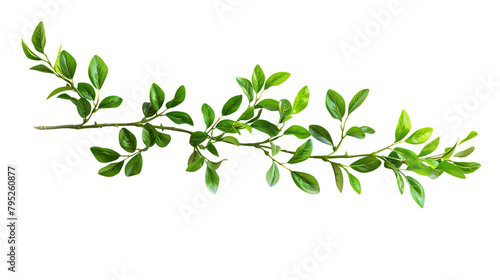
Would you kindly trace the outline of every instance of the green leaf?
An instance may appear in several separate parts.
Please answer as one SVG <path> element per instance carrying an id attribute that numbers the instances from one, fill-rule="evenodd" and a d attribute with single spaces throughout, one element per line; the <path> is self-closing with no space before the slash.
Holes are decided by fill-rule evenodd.
<path id="1" fill-rule="evenodd" d="M 342 96 L 336 92 L 330 89 L 328 91 L 326 95 L 326 107 L 328 111 L 331 115 L 334 118 L 340 121 L 342 121 L 342 119 L 345 114 L 345 102 Z"/>
<path id="2" fill-rule="evenodd" d="M 209 142 L 206 147 L 207 150 L 214 155 L 214 156 L 219 157 L 219 154 L 215 146 L 210 142 Z"/>
<path id="3" fill-rule="evenodd" d="M 176 92 L 173 99 L 170 101 L 166 103 L 166 108 L 169 109 L 173 108 L 181 104 L 185 99 L 186 93 L 185 86 L 183 85 L 179 87 Z"/>
<path id="4" fill-rule="evenodd" d="M 198 160 L 201 156 L 198 152 L 199 151 L 194 150 L 193 152 L 188 159 L 187 166 L 191 165 L 193 163 Z"/>
<path id="5" fill-rule="evenodd" d="M 286 99 L 281 99 L 279 102 L 279 112 L 280 116 L 279 123 L 283 123 L 288 116 L 289 116 L 292 111 L 292 104 Z"/>
<path id="6" fill-rule="evenodd" d="M 390 164 L 391 164 L 397 168 L 400 168 L 402 165 L 403 164 L 400 159 L 402 159 L 401 158 L 397 152 L 393 151 L 391 151 L 387 157 L 384 157 L 386 160 L 390 162 Z M 390 167 L 386 162 L 384 165 L 385 168 L 390 168 Z"/>
<path id="7" fill-rule="evenodd" d="M 439 162 L 433 159 L 428 158 L 424 158 L 423 161 L 427 163 L 432 169 L 435 169 L 439 164 Z"/>
<path id="8" fill-rule="evenodd" d="M 142 133 L 142 137 L 144 144 L 148 147 L 154 146 L 154 145 L 156 142 L 157 137 L 158 133 L 154 127 L 149 123 L 146 123 L 143 128 Z"/>
<path id="9" fill-rule="evenodd" d="M 108 67 L 100 57 L 96 55 L 95 54 L 89 65 L 88 71 L 88 75 L 90 80 L 96 89 L 101 89 L 108 73 Z"/>
<path id="10" fill-rule="evenodd" d="M 90 114 L 92 109 L 90 104 L 86 99 L 82 98 L 81 97 L 78 101 L 78 103 L 76 104 L 79 115 L 83 118 L 85 118 Z"/>
<path id="11" fill-rule="evenodd" d="M 439 169 L 433 169 L 433 171 L 431 175 L 429 176 L 428 177 L 433 180 L 436 179 L 442 175 L 442 173 L 443 173 L 445 172 Z"/>
<path id="12" fill-rule="evenodd" d="M 62 93 L 60 92 L 71 91 L 72 89 L 73 88 L 66 86 L 62 87 L 60 87 L 52 91 L 46 99 L 48 99 L 57 94 Z"/>
<path id="13" fill-rule="evenodd" d="M 99 103 L 99 109 L 111 108 L 115 108 L 120 106 L 123 100 L 123 99 L 117 96 L 109 96 L 105 98 Z"/>
<path id="14" fill-rule="evenodd" d="M 308 159 L 310 156 L 312 152 L 313 148 L 313 143 L 311 139 L 309 139 L 297 149 L 292 157 L 288 162 L 289 164 L 293 164 L 302 162 Z"/>
<path id="15" fill-rule="evenodd" d="M 219 177 L 216 171 L 207 166 L 205 176 L 205 182 L 207 187 L 210 192 L 214 194 L 217 192 L 219 184 Z"/>
<path id="16" fill-rule="evenodd" d="M 131 158 L 128 162 L 125 167 L 125 175 L 129 177 L 132 176 L 137 175 L 141 172 L 143 163 L 143 161 L 141 153 L 140 153 L 135 156 Z"/>
<path id="17" fill-rule="evenodd" d="M 175 123 L 178 124 L 188 124 L 192 126 L 193 126 L 193 121 L 190 116 L 186 113 L 177 111 L 173 111 L 165 114 L 165 116 L 166 116 Z"/>
<path id="18" fill-rule="evenodd" d="M 262 108 L 266 109 L 270 111 L 278 111 L 279 109 L 279 103 L 277 100 L 271 99 L 265 99 L 256 104 L 255 108 Z"/>
<path id="19" fill-rule="evenodd" d="M 356 193 L 361 194 L 361 185 L 358 179 L 344 168 L 344 171 L 347 173 L 350 184 L 352 188 L 353 188 Z"/>
<path id="20" fill-rule="evenodd" d="M 443 161 L 439 163 L 439 164 L 436 168 L 445 172 L 453 176 L 458 178 L 465 179 L 466 177 L 460 168 L 453 164 L 446 161 Z"/>
<path id="21" fill-rule="evenodd" d="M 33 70 L 45 73 L 54 74 L 54 73 L 51 69 L 46 66 L 42 64 L 40 64 L 35 66 L 34 66 L 29 69 L 32 70 Z"/>
<path id="22" fill-rule="evenodd" d="M 333 162 L 330 162 L 334 173 L 336 185 L 341 194 L 343 190 L 343 175 L 341 170 L 338 164 Z"/>
<path id="23" fill-rule="evenodd" d="M 406 179 L 410 187 L 410 191 L 413 198 L 418 205 L 422 208 L 424 207 L 425 199 L 425 194 L 424 190 L 422 186 L 418 181 L 413 178 L 409 176 L 405 176 Z"/>
<path id="24" fill-rule="evenodd" d="M 235 133 L 237 132 L 234 125 L 235 123 L 235 121 L 227 119 L 223 120 L 222 120 L 217 123 L 216 128 L 224 132 L 229 133 Z"/>
<path id="25" fill-rule="evenodd" d="M 190 137 L 189 142 L 191 146 L 195 147 L 199 145 L 205 141 L 209 136 L 208 134 L 202 131 L 195 131 L 197 132 L 193 132 Z"/>
<path id="26" fill-rule="evenodd" d="M 93 87 L 90 84 L 86 83 L 78 83 L 78 84 L 77 88 L 81 95 L 88 100 L 92 100 L 91 101 L 95 99 L 95 91 Z"/>
<path id="27" fill-rule="evenodd" d="M 395 135 L 395 142 L 401 141 L 410 131 L 411 129 L 411 122 L 409 116 L 405 110 L 403 110 L 401 114 L 396 128 Z"/>
<path id="28" fill-rule="evenodd" d="M 290 77 L 290 73 L 284 72 L 277 72 L 269 77 L 266 81 L 265 86 L 265 90 L 266 90 L 272 86 L 277 86 L 283 83 Z"/>
<path id="29" fill-rule="evenodd" d="M 308 86 L 304 86 L 297 94 L 293 104 L 292 114 L 297 114 L 306 108 L 308 104 L 310 94 Z"/>
<path id="30" fill-rule="evenodd" d="M 373 156 L 368 156 L 360 159 L 352 163 L 351 163 L 350 167 L 355 170 L 362 173 L 366 173 L 371 172 L 375 170 L 381 165 L 381 161 L 375 157 Z"/>
<path id="31" fill-rule="evenodd" d="M 100 162 L 105 163 L 110 162 L 116 160 L 120 157 L 120 154 L 115 151 L 111 149 L 103 148 L 94 146 L 90 148 L 91 151 L 95 158 Z"/>
<path id="32" fill-rule="evenodd" d="M 350 114 L 362 104 L 368 95 L 369 91 L 369 89 L 364 89 L 355 94 L 355 95 L 351 100 L 349 104 L 348 113 L 349 114 Z"/>
<path id="33" fill-rule="evenodd" d="M 327 130 L 321 126 L 317 125 L 310 125 L 309 128 L 310 134 L 317 140 L 328 145 L 333 146 L 334 146 L 331 136 Z"/>
<path id="34" fill-rule="evenodd" d="M 205 157 L 199 156 L 197 157 L 196 157 L 194 161 L 189 164 L 186 170 L 188 172 L 194 172 L 198 170 L 203 166 L 205 161 Z"/>
<path id="35" fill-rule="evenodd" d="M 259 119 L 262 113 L 262 110 L 264 109 L 260 109 L 255 117 L 254 117 L 246 122 L 248 124 L 252 123 Z"/>
<path id="36" fill-rule="evenodd" d="M 124 164 L 124 161 L 119 161 L 121 162 L 112 163 L 102 168 L 98 171 L 98 174 L 107 177 L 112 177 L 118 174 L 121 170 Z"/>
<path id="37" fill-rule="evenodd" d="M 207 129 L 214 123 L 215 119 L 215 114 L 213 110 L 208 104 L 204 103 L 202 106 L 202 112 L 205 124 Z"/>
<path id="38" fill-rule="evenodd" d="M 29 48 L 24 41 L 23 39 L 22 41 L 22 48 L 24 53 L 27 58 L 33 60 L 37 61 L 38 60 L 43 60 L 37 55 L 30 49 Z"/>
<path id="39" fill-rule="evenodd" d="M 316 178 L 309 174 L 303 172 L 291 171 L 291 175 L 294 182 L 301 190 L 307 193 L 312 194 L 318 194 L 320 191 L 319 185 L 316 179 Z"/>
<path id="40" fill-rule="evenodd" d="M 426 142 L 430 137 L 432 135 L 433 129 L 429 127 L 427 127 L 418 130 L 412 134 L 409 138 L 405 140 L 406 143 L 413 144 L 421 144 Z"/>
<path id="41" fill-rule="evenodd" d="M 472 153 L 473 151 L 474 153 L 475 147 L 472 146 L 465 150 L 458 152 L 454 154 L 454 157 L 459 157 L 461 158 L 466 157 Z"/>
<path id="42" fill-rule="evenodd" d="M 149 102 L 144 102 L 142 106 L 142 110 L 144 115 L 146 118 L 154 116 L 156 112 L 157 112 Z"/>
<path id="43" fill-rule="evenodd" d="M 358 139 L 364 139 L 365 137 L 366 136 L 364 131 L 360 128 L 356 126 L 352 126 L 346 133 L 346 135 L 349 136 L 354 137 Z"/>
<path id="44" fill-rule="evenodd" d="M 255 93 L 259 93 L 263 86 L 264 86 L 265 80 L 265 75 L 262 69 L 259 65 L 256 65 L 253 72 L 252 77 L 252 82 Z"/>
<path id="45" fill-rule="evenodd" d="M 76 71 L 77 64 L 76 61 L 67 51 L 63 50 L 60 55 L 60 62 L 61 72 L 65 77 L 72 80 Z"/>
<path id="46" fill-rule="evenodd" d="M 161 108 L 163 104 L 165 99 L 165 95 L 163 90 L 155 83 L 154 82 L 151 86 L 150 91 L 150 102 L 155 110 L 158 111 L 160 107 Z"/>
<path id="47" fill-rule="evenodd" d="M 245 111 L 240 117 L 238 120 L 248 120 L 254 117 L 254 112 L 255 108 L 253 106 L 249 106 Z"/>
<path id="48" fill-rule="evenodd" d="M 461 144 L 471 139 L 475 138 L 478 134 L 477 132 L 473 131 L 471 131 L 466 138 L 462 140 L 459 144 Z"/>
<path id="49" fill-rule="evenodd" d="M 119 133 L 119 142 L 121 147 L 126 151 L 131 153 L 135 152 L 135 151 L 137 147 L 137 140 L 134 134 L 129 131 L 128 129 L 124 128 L 122 128 Z"/>
<path id="50" fill-rule="evenodd" d="M 54 64 L 54 68 L 55 72 L 61 74 L 60 61 L 60 55 L 62 47 L 62 46 L 61 44 L 57 54 L 56 60 Z"/>
<path id="51" fill-rule="evenodd" d="M 225 159 L 222 160 L 218 162 L 214 162 L 207 160 L 207 166 L 213 170 L 217 170 L 220 167 L 222 163 Z"/>
<path id="52" fill-rule="evenodd" d="M 384 165 L 385 166 L 393 170 L 394 173 L 396 177 L 397 181 L 398 188 L 401 194 L 405 193 L 404 192 L 404 182 L 403 177 L 400 171 L 389 161 L 390 162 L 385 162 Z"/>
<path id="53" fill-rule="evenodd" d="M 306 128 L 298 125 L 291 125 L 286 131 L 285 129 L 284 135 L 293 135 L 300 139 L 305 139 L 312 135 L 310 133 Z"/>
<path id="54" fill-rule="evenodd" d="M 267 172 L 266 175 L 266 180 L 270 187 L 274 186 L 279 181 L 280 175 L 279 170 L 277 166 L 274 161 L 273 161 L 271 166 Z"/>
<path id="55" fill-rule="evenodd" d="M 157 137 L 155 143 L 160 147 L 165 147 L 169 144 L 171 140 L 171 136 L 170 135 L 159 132 L 157 132 Z"/>
<path id="56" fill-rule="evenodd" d="M 272 142 L 270 142 L 271 148 L 271 152 L 272 156 L 276 156 L 281 150 L 281 147 L 277 145 Z"/>
<path id="57" fill-rule="evenodd" d="M 242 97 L 240 94 L 229 99 L 224 105 L 222 109 L 222 116 L 226 116 L 231 114 L 235 112 L 239 109 L 240 106 L 242 101 Z"/>
<path id="58" fill-rule="evenodd" d="M 474 162 L 454 162 L 455 165 L 465 174 L 469 174 L 474 172 L 477 170 L 481 167 L 481 164 Z"/>
<path id="59" fill-rule="evenodd" d="M 448 149 L 447 147 L 447 150 L 442 157 L 442 159 L 447 160 L 449 160 L 455 152 L 456 148 L 458 145 L 459 144 L 458 141 L 457 142 L 453 147 Z"/>
<path id="60" fill-rule="evenodd" d="M 247 97 L 250 103 L 254 98 L 254 94 L 252 84 L 249 80 L 244 78 L 239 77 L 235 77 L 237 81 L 244 93 Z"/>
<path id="61" fill-rule="evenodd" d="M 415 162 L 408 166 L 407 170 L 410 171 L 412 171 L 420 175 L 425 176 L 429 176 L 433 173 L 433 169 L 430 167 L 420 162 Z"/>
<path id="62" fill-rule="evenodd" d="M 252 133 L 252 127 L 249 125 L 245 123 L 237 122 L 236 121 L 233 125 L 236 130 L 240 135 L 239 130 L 243 128 L 248 129 L 246 130 L 250 133 Z"/>
<path id="63" fill-rule="evenodd" d="M 41 53 L 44 53 L 44 48 L 46 44 L 46 37 L 45 32 L 44 25 L 42 21 L 40 21 L 38 25 L 36 27 L 33 33 L 32 38 L 32 42 L 36 50 Z"/>
<path id="64" fill-rule="evenodd" d="M 376 131 L 372 128 L 368 126 L 361 126 L 360 129 L 366 134 L 374 134 L 375 132 Z"/>
<path id="65" fill-rule="evenodd" d="M 273 137 L 279 134 L 280 131 L 277 126 L 265 120 L 257 120 L 251 124 L 251 127 L 269 135 L 269 136 Z"/>
<path id="66" fill-rule="evenodd" d="M 419 154 L 418 156 L 421 157 L 425 156 L 430 154 L 436 150 L 438 146 L 440 141 L 440 137 L 437 137 L 437 138 L 428 143 L 422 150 Z"/>
<path id="67" fill-rule="evenodd" d="M 410 150 L 403 148 L 397 147 L 393 149 L 395 150 L 394 151 L 399 154 L 401 158 L 402 158 L 406 161 L 408 165 L 411 165 L 413 163 L 418 162 L 418 157 L 416 153 Z"/>
<path id="68" fill-rule="evenodd" d="M 222 138 L 222 141 L 225 142 L 233 144 L 237 146 L 239 146 L 239 141 L 235 138 L 231 136 L 227 136 Z"/>

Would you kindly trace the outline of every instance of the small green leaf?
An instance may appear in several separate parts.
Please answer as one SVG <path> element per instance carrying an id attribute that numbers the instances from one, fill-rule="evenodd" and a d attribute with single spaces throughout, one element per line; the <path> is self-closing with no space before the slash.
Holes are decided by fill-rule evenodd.
<path id="1" fill-rule="evenodd" d="M 351 100 L 349 104 L 348 113 L 349 114 L 350 114 L 362 104 L 368 95 L 369 91 L 369 89 L 364 89 L 355 94 L 355 95 Z"/>
<path id="2" fill-rule="evenodd" d="M 423 161 L 427 163 L 432 169 L 435 169 L 439 164 L 439 162 L 433 159 L 428 158 L 424 158 Z"/>
<path id="3" fill-rule="evenodd" d="M 245 111 L 240 117 L 238 120 L 248 120 L 254 117 L 254 112 L 255 108 L 253 106 L 249 106 Z"/>
<path id="4" fill-rule="evenodd" d="M 189 168 L 189 164 L 190 165 L 199 159 L 202 156 L 197 152 L 199 151 L 194 150 L 193 152 L 188 159 L 187 165 Z"/>
<path id="5" fill-rule="evenodd" d="M 469 174 L 474 172 L 480 168 L 481 166 L 481 164 L 473 162 L 454 162 L 455 165 L 465 174 Z"/>
<path id="6" fill-rule="evenodd" d="M 54 68 L 55 72 L 61 74 L 60 59 L 60 55 L 62 47 L 62 46 L 61 44 L 57 54 L 56 60 L 54 64 Z"/>
<path id="7" fill-rule="evenodd" d="M 63 50 L 60 55 L 60 62 L 61 72 L 65 77 L 72 80 L 76 71 L 77 64 L 76 61 L 67 51 Z"/>
<path id="8" fill-rule="evenodd" d="M 409 176 L 405 176 L 406 179 L 410 187 L 410 191 L 413 198 L 418 205 L 422 208 L 424 207 L 425 199 L 425 194 L 424 190 L 422 186 L 418 181 L 413 178 Z"/>
<path id="9" fill-rule="evenodd" d="M 421 157 L 426 156 L 430 154 L 436 150 L 438 146 L 440 141 L 440 137 L 437 137 L 437 138 L 428 143 L 422 150 L 419 154 L 418 156 Z"/>
<path id="10" fill-rule="evenodd" d="M 341 194 L 343 190 L 343 184 L 344 180 L 343 179 L 343 175 L 341 170 L 338 164 L 333 162 L 330 162 L 334 173 L 336 185 Z"/>
<path id="11" fill-rule="evenodd" d="M 151 86 L 150 91 L 150 102 L 155 110 L 158 111 L 160 107 L 161 108 L 163 104 L 165 99 L 165 95 L 163 90 L 155 83 L 154 82 Z"/>
<path id="12" fill-rule="evenodd" d="M 45 73 L 54 74 L 54 73 L 51 69 L 46 66 L 42 64 L 40 64 L 35 66 L 34 66 L 29 69 L 32 70 L 33 70 Z"/>
<path id="13" fill-rule="evenodd" d="M 266 175 L 266 180 L 270 187 L 274 186 L 279 181 L 280 175 L 279 170 L 277 166 L 274 161 L 273 161 L 271 166 L 267 172 Z"/>
<path id="14" fill-rule="evenodd" d="M 44 53 L 44 48 L 46 44 L 46 37 L 45 32 L 44 25 L 42 21 L 40 21 L 38 25 L 36 27 L 33 33 L 32 38 L 32 42 L 36 50 L 41 53 Z"/>
<path id="15" fill-rule="evenodd" d="M 477 132 L 473 131 L 471 131 L 466 138 L 462 140 L 459 144 L 461 144 L 471 139 L 475 138 L 478 134 Z"/>
<path id="16" fill-rule="evenodd" d="M 336 92 L 330 89 L 328 91 L 326 95 L 326 107 L 328 111 L 331 115 L 334 118 L 340 121 L 342 121 L 342 119 L 345 114 L 345 102 L 342 96 Z"/>
<path id="17" fill-rule="evenodd" d="M 292 157 L 288 162 L 290 164 L 294 164 L 302 162 L 308 159 L 310 156 L 312 152 L 313 148 L 313 143 L 311 139 L 309 139 L 297 149 Z"/>
<path id="18" fill-rule="evenodd" d="M 361 194 L 361 185 L 358 179 L 344 168 L 344 171 L 347 173 L 349 181 L 351 186 L 355 191 L 356 193 Z"/>
<path id="19" fill-rule="evenodd" d="M 212 169 L 207 165 L 205 176 L 205 179 L 206 185 L 209 191 L 214 194 L 217 192 L 219 184 L 219 177 L 216 171 Z"/>
<path id="20" fill-rule="evenodd" d="M 135 152 L 135 151 L 137 147 L 137 140 L 134 134 L 127 129 L 126 128 L 122 128 L 119 133 L 119 142 L 121 147 L 126 151 L 131 153 Z"/>
<path id="21" fill-rule="evenodd" d="M 317 125 L 310 125 L 309 128 L 310 134 L 317 140 L 325 144 L 332 146 L 334 146 L 331 136 L 327 130 L 321 126 Z"/>
<path id="22" fill-rule="evenodd" d="M 453 164 L 446 161 L 443 161 L 439 163 L 439 165 L 435 168 L 441 170 L 453 176 L 458 178 L 465 179 L 466 177 L 460 168 Z"/>
<path id="23" fill-rule="evenodd" d="M 91 151 L 95 158 L 100 162 L 105 163 L 110 162 L 116 160 L 120 157 L 120 154 L 115 151 L 111 149 L 103 148 L 94 146 L 90 148 Z"/>
<path id="24" fill-rule="evenodd" d="M 269 136 L 273 137 L 279 134 L 280 131 L 277 126 L 265 120 L 257 120 L 251 124 L 251 127 L 269 135 Z"/>
<path id="25" fill-rule="evenodd" d="M 142 133 L 142 137 L 144 144 L 148 147 L 149 147 L 153 146 L 156 142 L 157 137 L 158 133 L 154 127 L 149 123 L 146 123 L 143 128 Z"/>
<path id="26" fill-rule="evenodd" d="M 159 132 L 157 132 L 157 137 L 155 143 L 160 147 L 165 147 L 169 144 L 171 140 L 171 136 L 170 135 Z"/>
<path id="27" fill-rule="evenodd" d="M 129 177 L 132 176 L 137 175 L 141 172 L 143 163 L 143 161 L 141 153 L 140 153 L 135 156 L 131 158 L 128 162 L 125 167 L 125 175 Z"/>
<path id="28" fill-rule="evenodd" d="M 444 174 L 444 171 L 437 169 L 433 169 L 433 171 L 431 175 L 429 176 L 428 177 L 433 180 L 436 179 L 442 175 L 443 172 Z"/>
<path id="29" fill-rule="evenodd" d="M 78 84 L 77 88 L 81 95 L 88 100 L 94 100 L 96 95 L 95 92 L 94 88 L 89 84 L 87 83 L 78 83 Z"/>
<path id="30" fill-rule="evenodd" d="M 415 162 L 410 164 L 407 169 L 408 171 L 412 171 L 420 175 L 425 176 L 429 176 L 433 173 L 433 169 L 430 167 L 420 162 Z"/>
<path id="31" fill-rule="evenodd" d="M 46 99 L 48 99 L 55 95 L 59 94 L 59 93 L 67 91 L 71 91 L 72 89 L 71 87 L 65 86 L 64 87 L 60 87 L 52 91 Z"/>
<path id="32" fill-rule="evenodd" d="M 235 138 L 231 136 L 227 136 L 222 138 L 222 141 L 225 142 L 233 144 L 237 146 L 239 146 L 239 141 Z"/>
<path id="33" fill-rule="evenodd" d="M 30 49 L 29 48 L 24 41 L 23 39 L 22 42 L 22 48 L 25 55 L 28 59 L 35 60 L 35 61 L 42 60 L 38 55 L 37 55 Z"/>
<path id="34" fill-rule="evenodd" d="M 361 126 L 360 129 L 366 134 L 374 134 L 375 132 L 376 131 L 372 128 L 368 126 Z"/>
<path id="35" fill-rule="evenodd" d="M 289 116 L 292 111 L 292 104 L 286 99 L 281 99 L 279 102 L 279 112 L 280 116 L 279 123 L 283 123 L 288 116 Z"/>
<path id="36" fill-rule="evenodd" d="M 195 147 L 199 145 L 205 141 L 209 136 L 208 134 L 202 131 L 195 131 L 197 132 L 193 132 L 190 137 L 189 142 L 191 146 Z"/>
<path id="37" fill-rule="evenodd" d="M 239 109 L 240 106 L 242 101 L 242 97 L 240 94 L 229 99 L 224 105 L 222 109 L 222 116 L 226 116 L 231 114 L 235 112 Z"/>
<path id="38" fill-rule="evenodd" d="M 236 133 L 237 131 L 235 128 L 235 121 L 227 119 L 223 120 L 222 120 L 217 123 L 216 128 L 226 133 Z"/>
<path id="39" fill-rule="evenodd" d="M 284 72 L 277 72 L 269 77 L 266 81 L 265 86 L 265 90 L 266 90 L 272 86 L 277 86 L 283 83 L 290 77 L 290 73 Z"/>
<path id="40" fill-rule="evenodd" d="M 194 172 L 198 170 L 203 166 L 205 161 L 205 157 L 199 156 L 200 157 L 196 157 L 194 161 L 188 165 L 188 166 L 186 170 L 188 172 Z"/>
<path id="41" fill-rule="evenodd" d="M 272 142 L 270 142 L 271 148 L 271 153 L 273 157 L 277 155 L 281 150 L 281 147 L 277 145 Z"/>
<path id="42" fill-rule="evenodd" d="M 278 111 L 279 109 L 279 103 L 277 100 L 271 99 L 265 99 L 256 104 L 255 108 L 262 108 L 266 109 L 270 111 Z"/>
<path id="43" fill-rule="evenodd" d="M 403 163 L 401 162 L 401 158 L 398 154 L 397 152 L 393 151 L 386 157 L 384 157 L 386 160 L 390 162 L 390 164 L 391 164 L 397 168 L 399 168 L 401 167 Z M 390 168 L 389 164 L 385 163 L 384 166 L 386 168 Z"/>
<path id="44" fill-rule="evenodd" d="M 395 135 L 395 142 L 401 141 L 410 131 L 411 129 L 411 122 L 409 116 L 405 110 L 403 110 L 401 114 L 396 128 Z"/>
<path id="45" fill-rule="evenodd" d="M 375 157 L 373 156 L 368 156 L 360 159 L 352 163 L 351 163 L 350 167 L 355 170 L 362 173 L 366 173 L 371 172 L 375 170 L 381 165 L 381 161 Z"/>
<path id="46" fill-rule="evenodd" d="M 142 110 L 144 115 L 146 118 L 154 116 L 156 113 L 157 112 L 149 102 L 144 102 L 142 106 Z"/>
<path id="47" fill-rule="evenodd" d="M 246 122 L 248 124 L 252 123 L 259 119 L 262 113 L 263 109 L 260 109 L 255 117 L 254 117 Z"/>
<path id="48" fill-rule="evenodd" d="M 178 124 L 188 124 L 192 126 L 193 126 L 193 121 L 190 116 L 186 113 L 177 111 L 173 111 L 165 114 L 165 116 L 166 116 L 175 123 Z"/>
<path id="49" fill-rule="evenodd" d="M 119 161 L 121 162 L 112 163 L 100 169 L 98 172 L 99 175 L 107 177 L 112 177 L 118 174 L 121 170 L 124 164 L 124 161 Z"/>
<path id="50" fill-rule="evenodd" d="M 117 96 L 109 96 L 105 98 L 99 103 L 99 109 L 111 108 L 115 108 L 120 106 L 123 100 L 123 99 Z"/>
<path id="51" fill-rule="evenodd" d="M 83 118 L 85 118 L 90 114 L 92 109 L 90 104 L 86 99 L 82 98 L 80 98 L 76 104 L 79 115 Z"/>
<path id="52" fill-rule="evenodd" d="M 349 136 L 354 137 L 358 139 L 364 139 L 366 136 L 364 131 L 360 128 L 356 126 L 354 126 L 347 130 L 346 135 Z"/>
<path id="53" fill-rule="evenodd" d="M 286 131 L 285 129 L 284 135 L 293 135 L 300 139 L 305 139 L 312 135 L 310 133 L 306 128 L 298 125 L 291 125 Z"/>
<path id="54" fill-rule="evenodd" d="M 95 54 L 89 65 L 88 71 L 88 75 L 90 80 L 96 89 L 101 89 L 107 76 L 108 72 L 108 67 L 100 57 L 96 55 Z"/>
<path id="55" fill-rule="evenodd" d="M 426 142 L 430 137 L 432 135 L 433 129 L 429 127 L 427 127 L 418 130 L 412 134 L 409 138 L 405 140 L 406 143 L 413 144 L 421 144 Z"/>
<path id="56" fill-rule="evenodd" d="M 202 112 L 205 124 L 207 129 L 214 123 L 215 119 L 215 114 L 213 110 L 208 104 L 204 103 L 202 106 Z"/>
<path id="57" fill-rule="evenodd" d="M 219 154 L 215 146 L 210 142 L 209 142 L 206 147 L 207 150 L 214 155 L 214 156 L 219 157 Z"/>
<path id="58" fill-rule="evenodd" d="M 183 85 L 179 87 L 176 92 L 173 99 L 170 101 L 166 103 L 166 108 L 169 109 L 173 108 L 181 104 L 185 99 L 186 93 L 185 86 Z"/>
<path id="59" fill-rule="evenodd" d="M 459 157 L 461 158 L 466 157 L 472 153 L 473 151 L 474 153 L 475 147 L 472 146 L 465 150 L 458 152 L 454 154 L 454 157 Z"/>
<path id="60" fill-rule="evenodd" d="M 244 78 L 239 77 L 235 77 L 237 81 L 244 93 L 247 97 L 250 103 L 254 98 L 254 94 L 252 84 L 249 80 Z"/>
<path id="61" fill-rule="evenodd" d="M 307 193 L 312 194 L 318 194 L 320 191 L 319 185 L 316 179 L 316 178 L 309 174 L 303 172 L 291 171 L 291 175 L 294 182 L 301 190 Z"/>
<path id="62" fill-rule="evenodd" d="M 252 77 L 252 82 L 255 93 L 259 93 L 264 85 L 265 81 L 265 75 L 262 69 L 259 65 L 256 65 L 253 72 Z"/>
<path id="63" fill-rule="evenodd" d="M 298 93 L 294 101 L 293 106 L 292 114 L 297 114 L 306 108 L 308 104 L 310 94 L 308 86 L 304 86 Z"/>
<path id="64" fill-rule="evenodd" d="M 218 162 L 214 162 L 207 160 L 207 166 L 213 170 L 217 170 L 220 167 L 222 163 L 225 159 L 222 160 Z"/>
<path id="65" fill-rule="evenodd" d="M 449 160 L 455 152 L 456 148 L 458 145 L 459 144 L 458 141 L 457 142 L 453 147 L 449 148 L 447 148 L 447 149 L 442 157 L 442 159 L 447 160 Z"/>

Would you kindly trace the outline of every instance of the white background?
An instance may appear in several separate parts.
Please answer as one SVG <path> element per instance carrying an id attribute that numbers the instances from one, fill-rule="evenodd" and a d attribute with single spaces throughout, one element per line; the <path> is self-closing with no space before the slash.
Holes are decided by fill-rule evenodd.
<path id="1" fill-rule="evenodd" d="M 85 1 L 29 0 L 2 2 L 0 9 L 1 26 L 2 132 L 2 167 L 15 163 L 19 170 L 19 251 L 18 274 L 8 273 L 2 260 L 1 279 L 299 279 L 408 279 L 445 280 L 500 279 L 499 185 L 497 179 L 499 83 L 487 89 L 482 80 L 500 81 L 499 4 L 495 1 L 412 1 L 408 0 L 318 1 L 211 0 L 199 1 Z M 178 109 L 191 113 L 197 129 L 204 127 L 200 107 L 206 101 L 218 112 L 227 98 L 241 93 L 234 76 L 250 77 L 253 67 L 259 62 L 267 76 L 280 70 L 293 73 L 286 83 L 267 92 L 267 97 L 292 99 L 302 86 L 309 85 L 311 92 L 309 107 L 289 123 L 320 124 L 328 128 L 338 141 L 338 124 L 323 107 L 326 89 L 335 89 L 348 100 L 360 89 L 371 88 L 367 101 L 350 117 L 350 125 L 370 125 L 378 131 L 364 140 L 348 139 L 343 148 L 352 153 L 370 152 L 393 142 L 396 123 L 402 108 L 408 111 L 414 129 L 430 125 L 442 139 L 440 150 L 476 129 L 480 136 L 469 143 L 478 147 L 468 160 L 480 162 L 484 166 L 465 181 L 446 175 L 434 181 L 416 175 L 426 189 L 426 207 L 420 210 L 407 191 L 401 197 L 388 169 L 358 176 L 362 184 L 362 195 L 358 195 L 347 185 L 342 195 L 335 187 L 331 168 L 324 163 L 311 161 L 293 167 L 316 175 L 322 188 L 319 196 L 302 193 L 283 169 L 280 182 L 271 189 L 264 178 L 271 161 L 260 152 L 219 145 L 222 156 L 231 160 L 221 167 L 221 186 L 216 197 L 206 198 L 203 170 L 194 174 L 183 172 L 190 150 L 186 135 L 172 133 L 173 140 L 166 149 L 155 148 L 145 154 L 143 171 L 140 176 L 105 178 L 96 175 L 101 165 L 89 153 L 88 146 L 95 145 L 119 149 L 116 128 L 100 131 L 36 131 L 32 126 L 76 123 L 80 120 L 71 103 L 56 99 L 44 100 L 51 90 L 63 85 L 57 78 L 27 69 L 36 63 L 25 58 L 21 50 L 20 37 L 28 41 L 38 20 L 44 19 L 47 35 L 47 50 L 53 61 L 60 44 L 78 60 L 76 81 L 88 81 L 87 66 L 94 53 L 102 56 L 110 71 L 101 94 L 123 96 L 122 110 L 99 111 L 95 121 L 134 121 L 141 118 L 140 104 L 147 100 L 150 83 L 158 82 L 170 98 L 181 83 L 187 87 L 187 100 Z M 0 259 L 5 260 L 7 228 L 0 226 Z M 301 143 L 289 136 L 279 143 L 292 149 Z M 4 217 L 6 188 L 2 190 L 0 206 Z M 341 49 L 348 44 L 357 52 L 347 56 Z M 315 141 L 315 153 L 325 152 L 328 148 Z M 389 13 L 380 24 L 374 18 Z M 293 275 L 292 268 L 301 269 L 303 274 Z M 327 251 L 322 245 L 325 241 L 332 243 Z M 368 40 L 359 38 L 368 29 Z"/>

